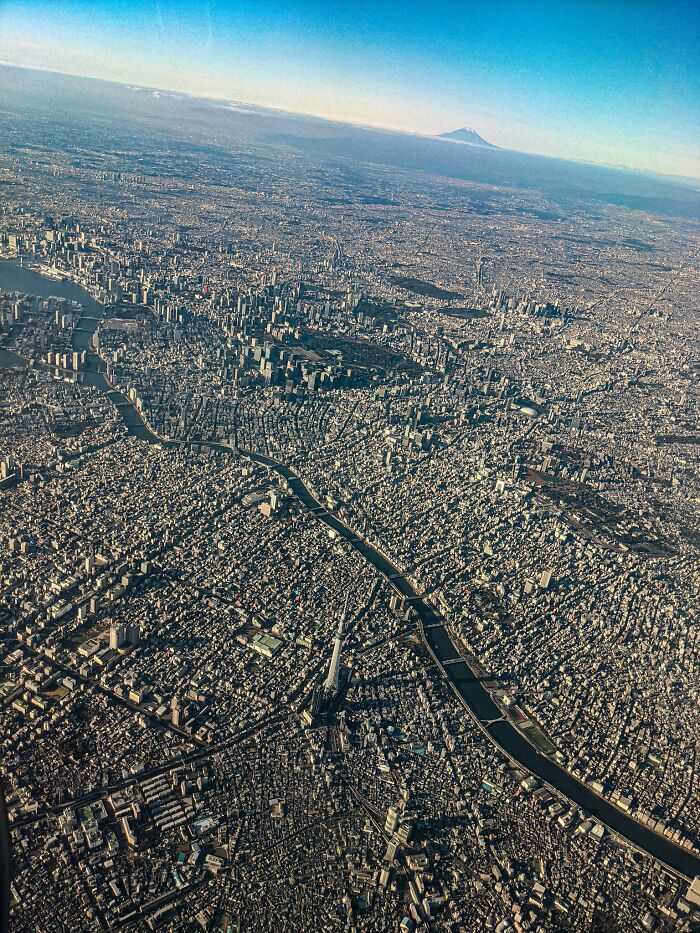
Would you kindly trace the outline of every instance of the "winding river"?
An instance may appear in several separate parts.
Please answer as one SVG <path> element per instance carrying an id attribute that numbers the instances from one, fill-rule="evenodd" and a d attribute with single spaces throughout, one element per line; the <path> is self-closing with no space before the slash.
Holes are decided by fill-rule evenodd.
<path id="1" fill-rule="evenodd" d="M 538 777 L 542 782 L 603 823 L 610 830 L 687 880 L 700 875 L 700 857 L 644 825 L 613 805 L 550 758 L 541 754 L 510 721 L 506 719 L 479 678 L 460 656 L 449 635 L 443 619 L 432 605 L 418 594 L 386 555 L 363 539 L 322 506 L 300 477 L 286 465 L 255 452 L 240 450 L 241 454 L 269 467 L 285 480 L 302 504 L 314 512 L 317 518 L 346 541 L 382 575 L 414 608 L 424 643 L 460 702 L 478 725 L 511 761 Z M 71 282 L 56 282 L 11 262 L 0 262 L 0 290 L 15 290 L 44 297 L 56 295 L 80 301 L 84 308 L 84 314 L 74 335 L 73 348 L 87 350 L 88 363 L 83 379 L 105 392 L 118 407 L 130 434 L 162 446 L 179 446 L 179 442 L 164 442 L 147 428 L 130 402 L 110 386 L 103 374 L 104 366 L 91 348 L 91 337 L 106 311 L 83 288 Z M 0 367 L 12 364 L 12 356 L 0 355 Z M 230 446 L 210 444 L 213 448 L 230 452 Z"/>

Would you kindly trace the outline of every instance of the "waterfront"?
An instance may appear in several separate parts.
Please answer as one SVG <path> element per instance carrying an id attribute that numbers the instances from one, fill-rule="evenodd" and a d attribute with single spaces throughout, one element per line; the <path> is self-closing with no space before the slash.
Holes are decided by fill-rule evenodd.
<path id="1" fill-rule="evenodd" d="M 700 842 L 700 562 L 700 466 L 696 296 L 700 283 L 691 185 L 574 163 L 560 164 L 467 142 L 445 125 L 430 140 L 144 88 L 4 67 L 7 126 L 0 225 L 0 658 L 1 775 L 13 845 L 11 929 L 169 929 L 322 930 L 535 933 L 687 933 L 700 928 Z"/>
<path id="2" fill-rule="evenodd" d="M 644 826 L 598 795 L 549 758 L 541 755 L 503 715 L 483 685 L 460 656 L 436 610 L 414 590 L 396 566 L 381 552 L 351 530 L 325 508 L 296 473 L 279 461 L 255 452 L 242 450 L 244 455 L 271 468 L 288 483 L 297 498 L 323 522 L 341 536 L 385 577 L 400 594 L 410 601 L 418 617 L 425 642 L 461 701 L 484 727 L 490 737 L 511 759 L 640 849 L 687 878 L 700 874 L 700 858 Z M 91 313 L 80 318 L 86 326 L 75 328 L 73 348 L 87 350 L 87 368 L 80 378 L 106 393 L 119 410 L 129 433 L 149 442 L 168 447 L 180 446 L 180 441 L 163 441 L 145 425 L 135 407 L 109 384 L 104 375 L 104 365 L 91 347 L 91 339 L 105 311 L 84 289 L 72 283 L 47 281 L 35 272 L 15 265 L 10 275 L 3 279 L 8 264 L 0 264 L 0 287 L 29 292 L 40 285 L 46 296 L 56 294 L 56 287 L 62 287 L 69 293 L 63 296 L 81 302 Z M 208 444 L 211 448 L 226 451 L 232 450 L 227 444 Z"/>
<path id="3" fill-rule="evenodd" d="M 9 368 L 18 367 L 23 368 L 27 366 L 26 361 L 20 356 L 10 349 L 5 347 L 0 347 L 0 368 Z"/>
<path id="4" fill-rule="evenodd" d="M 52 279 L 25 265 L 21 265 L 17 260 L 0 260 L 0 289 L 9 292 L 17 292 L 42 298 L 46 298 L 54 296 L 81 303 L 85 312 L 93 316 L 101 316 L 104 310 L 102 305 L 83 287 L 67 279 Z"/>
<path id="5" fill-rule="evenodd" d="M 298 498 L 324 523 L 347 541 L 388 580 L 400 594 L 409 600 L 419 619 L 425 643 L 462 702 L 485 728 L 490 737 L 511 759 L 597 819 L 638 848 L 688 879 L 700 875 L 700 858 L 646 827 L 591 790 L 551 759 L 541 755 L 503 715 L 479 679 L 460 656 L 451 639 L 440 616 L 430 604 L 419 596 L 394 564 L 382 553 L 356 534 L 322 506 L 299 477 L 287 467 L 261 455 L 248 453 L 251 459 L 270 465 L 288 484 Z"/>
<path id="6" fill-rule="evenodd" d="M 76 376 L 80 382 L 93 386 L 104 392 L 117 407 L 129 433 L 143 440 L 161 442 L 145 426 L 139 414 L 122 393 L 114 389 L 105 377 L 105 367 L 93 348 L 92 338 L 100 322 L 106 315 L 106 309 L 82 286 L 67 280 L 53 280 L 12 260 L 0 261 L 0 290 L 13 291 L 43 298 L 55 296 L 78 302 L 82 305 L 83 312 L 73 333 L 71 343 L 73 349 L 86 352 L 86 368 Z M 0 368 L 9 368 L 15 366 L 26 366 L 27 362 L 10 348 L 0 346 Z"/>

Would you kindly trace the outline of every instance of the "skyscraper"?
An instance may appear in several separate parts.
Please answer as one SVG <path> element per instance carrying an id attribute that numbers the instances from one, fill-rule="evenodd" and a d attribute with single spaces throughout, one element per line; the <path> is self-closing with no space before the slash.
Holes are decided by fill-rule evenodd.
<path id="1" fill-rule="evenodd" d="M 126 629 L 124 625 L 120 624 L 110 624 L 109 639 L 109 646 L 111 650 L 116 650 L 122 647 L 126 641 Z"/>
<path id="2" fill-rule="evenodd" d="M 386 833 L 392 834 L 396 831 L 399 821 L 399 812 L 397 808 L 393 806 L 389 806 L 387 813 L 384 829 Z"/>
<path id="3" fill-rule="evenodd" d="M 348 593 L 343 611 L 340 618 L 334 642 L 333 652 L 327 676 L 324 685 L 324 691 L 327 693 L 334 693 L 338 691 L 339 681 L 340 661 L 343 639 L 343 633 L 344 625 L 347 613 L 347 608 L 349 597 Z"/>

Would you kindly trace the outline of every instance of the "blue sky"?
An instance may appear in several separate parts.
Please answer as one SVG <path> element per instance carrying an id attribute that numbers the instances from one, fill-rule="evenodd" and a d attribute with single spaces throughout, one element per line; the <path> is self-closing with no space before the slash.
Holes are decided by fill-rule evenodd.
<path id="1" fill-rule="evenodd" d="M 14 63 L 266 105 L 349 121 L 431 134 L 469 124 L 495 144 L 524 150 L 700 177 L 700 2 L 655 2 L 651 0 L 525 0 L 470 2 L 302 2 L 298 0 L 186 0 L 0 0 L 0 59 Z"/>

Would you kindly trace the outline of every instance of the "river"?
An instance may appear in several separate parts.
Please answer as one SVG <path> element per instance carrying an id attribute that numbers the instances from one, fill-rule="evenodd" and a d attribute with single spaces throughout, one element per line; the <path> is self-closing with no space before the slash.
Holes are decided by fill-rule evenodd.
<path id="1" fill-rule="evenodd" d="M 427 601 L 421 598 L 400 574 L 400 570 L 383 554 L 329 513 L 311 493 L 300 477 L 285 465 L 263 455 L 248 451 L 240 451 L 246 456 L 270 467 L 287 482 L 297 498 L 327 526 L 333 529 L 382 574 L 400 594 L 409 599 L 420 621 L 424 640 L 460 701 L 480 723 L 500 720 L 484 727 L 489 736 L 512 760 L 537 777 L 642 851 L 687 878 L 700 877 L 700 857 L 648 828 L 597 794 L 550 758 L 540 754 L 512 723 L 502 718 L 502 713 L 480 680 L 459 655 L 439 614 Z M 164 443 L 145 426 L 135 409 L 123 395 L 113 390 L 103 375 L 104 366 L 91 348 L 90 339 L 105 311 L 84 289 L 72 283 L 56 282 L 11 262 L 0 262 L 0 289 L 21 291 L 42 296 L 58 295 L 80 301 L 86 312 L 75 333 L 74 348 L 88 350 L 88 366 L 83 378 L 106 393 L 118 407 L 130 433 L 144 440 L 167 446 L 178 446 L 177 442 Z M 228 445 L 209 444 L 215 449 L 230 452 Z"/>
<path id="2" fill-rule="evenodd" d="M 687 878 L 700 875 L 700 858 L 640 823 L 597 794 L 551 759 L 540 754 L 513 724 L 502 719 L 503 715 L 478 677 L 460 657 L 439 614 L 426 600 L 421 599 L 409 583 L 400 575 L 400 571 L 387 557 L 326 511 L 297 475 L 287 467 L 261 455 L 249 454 L 252 459 L 269 465 L 288 482 L 295 495 L 310 509 L 314 509 L 318 519 L 334 530 L 381 573 L 401 595 L 409 599 L 421 622 L 425 642 L 460 700 L 481 723 L 498 720 L 484 730 L 512 760 L 550 786 L 638 848 Z"/>
<path id="3" fill-rule="evenodd" d="M 55 296 L 79 302 L 84 310 L 72 336 L 71 345 L 74 350 L 86 351 L 86 367 L 76 376 L 81 383 L 94 386 L 105 393 L 118 408 L 129 433 L 147 441 L 159 440 L 144 425 L 138 413 L 125 396 L 113 388 L 105 377 L 105 366 L 92 347 L 92 337 L 102 319 L 108 315 L 106 309 L 83 287 L 67 280 L 53 280 L 12 260 L 2 260 L 0 264 L 0 291 L 14 291 L 44 298 Z M 10 348 L 0 347 L 0 369 L 27 363 Z"/>

